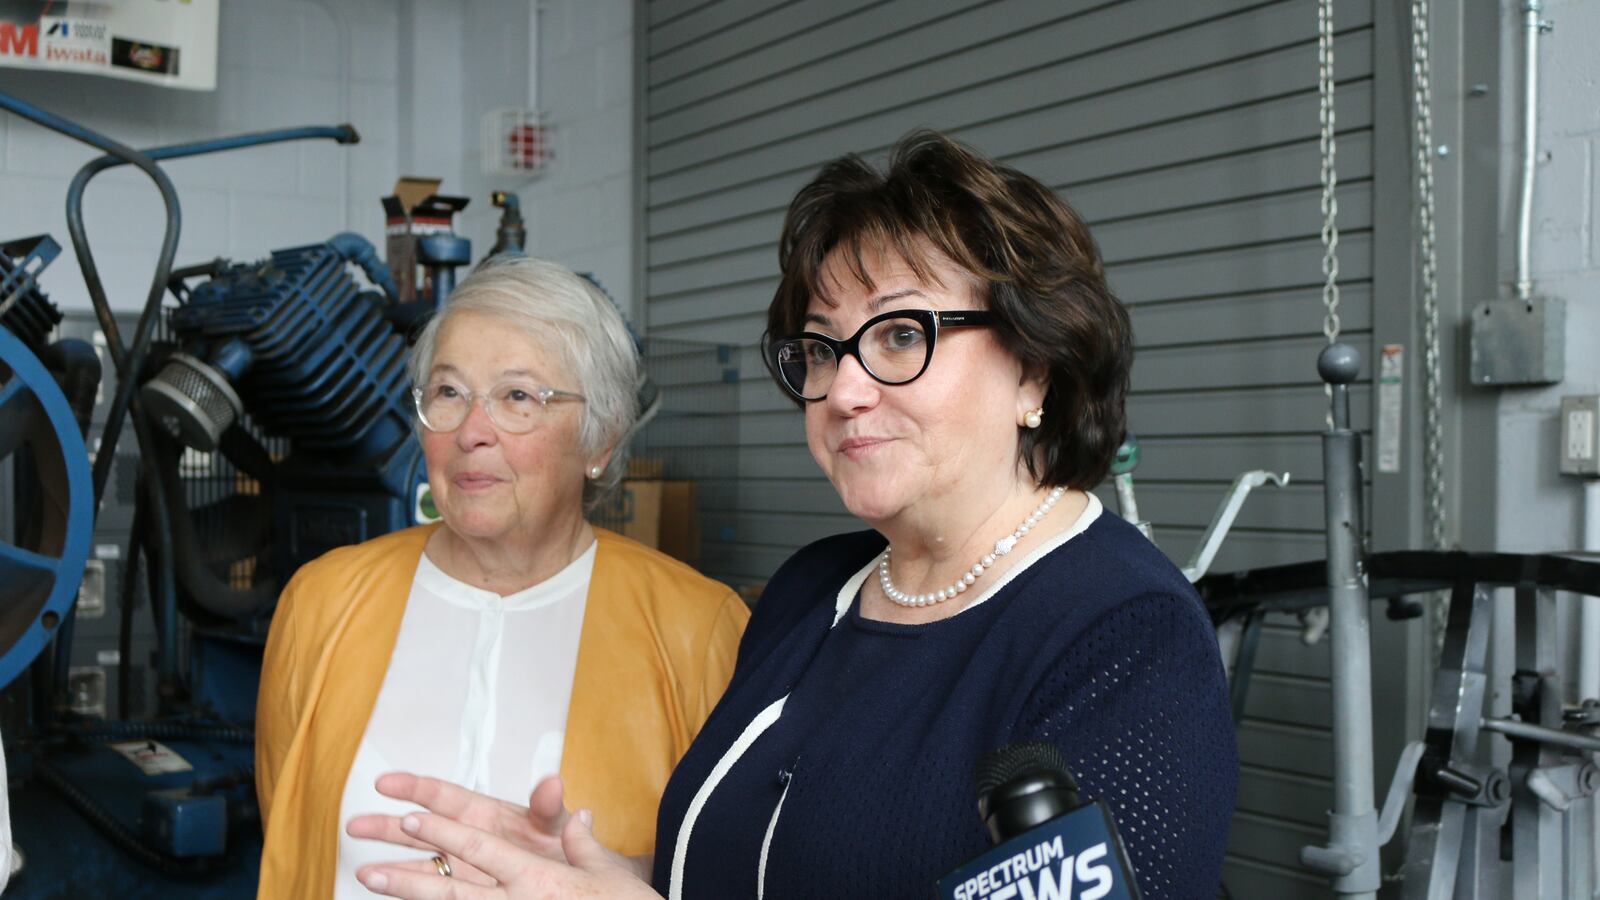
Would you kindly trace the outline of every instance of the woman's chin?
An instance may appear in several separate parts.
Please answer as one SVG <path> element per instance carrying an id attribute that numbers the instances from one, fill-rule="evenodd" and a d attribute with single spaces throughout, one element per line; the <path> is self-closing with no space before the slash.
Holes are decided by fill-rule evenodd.
<path id="1" fill-rule="evenodd" d="M 891 518 L 901 510 L 904 504 L 896 497 L 890 496 L 881 491 L 871 490 L 852 492 L 841 489 L 840 494 L 846 508 L 851 514 L 875 526 Z"/>
<path id="2" fill-rule="evenodd" d="M 507 516 L 480 509 L 470 509 L 454 513 L 448 513 L 443 516 L 446 527 L 458 535 L 463 537 L 484 540 L 493 539 L 503 535 L 511 528 Z"/>

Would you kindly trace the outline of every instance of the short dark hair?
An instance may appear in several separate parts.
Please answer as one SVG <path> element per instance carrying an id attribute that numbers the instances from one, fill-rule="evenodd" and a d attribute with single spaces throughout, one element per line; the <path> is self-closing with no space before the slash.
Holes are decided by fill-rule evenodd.
<path id="1" fill-rule="evenodd" d="M 768 313 L 768 333 L 776 338 L 800 332 L 812 297 L 829 295 L 821 274 L 825 260 L 836 248 L 844 248 L 844 260 L 863 285 L 873 288 L 863 260 L 863 250 L 898 254 L 924 282 L 936 282 L 921 238 L 983 284 L 998 340 L 1031 372 L 1044 372 L 1047 386 L 1042 426 L 1020 431 L 1019 454 L 1030 475 L 1041 485 L 1089 489 L 1104 479 L 1126 429 L 1125 404 L 1133 355 L 1131 327 L 1126 311 L 1109 289 L 1099 251 L 1086 226 L 1071 207 L 1048 187 L 937 132 L 917 129 L 893 146 L 887 169 L 882 173 L 854 154 L 830 162 L 796 195 L 788 210 L 779 246 L 781 280 Z"/>

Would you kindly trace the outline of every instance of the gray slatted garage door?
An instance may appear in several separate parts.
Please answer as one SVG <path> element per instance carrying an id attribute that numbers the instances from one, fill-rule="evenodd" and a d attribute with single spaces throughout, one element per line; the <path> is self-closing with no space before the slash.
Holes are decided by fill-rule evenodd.
<path id="1" fill-rule="evenodd" d="M 843 510 L 805 450 L 800 416 L 768 382 L 752 348 L 776 283 L 776 241 L 786 203 L 823 161 L 849 151 L 878 157 L 899 135 L 919 125 L 940 128 L 1059 189 L 1090 223 L 1107 259 L 1112 285 L 1131 309 L 1138 349 L 1129 417 L 1144 441 L 1140 504 L 1169 556 L 1187 558 L 1231 478 L 1248 468 L 1293 472 L 1295 486 L 1253 496 L 1215 567 L 1222 570 L 1315 558 L 1322 555 L 1319 430 L 1325 412 L 1313 366 L 1321 335 L 1315 9 L 1313 2 L 1009 0 L 800 0 L 655 0 L 646 5 L 645 320 L 651 336 L 742 346 L 738 446 L 677 434 L 684 474 L 701 479 L 705 571 L 735 584 L 761 581 L 798 545 L 861 525 Z M 1298 848 L 1324 836 L 1331 770 L 1327 644 L 1304 648 L 1291 619 L 1267 626 L 1240 744 L 1244 773 L 1225 880 L 1235 897 L 1323 897 L 1327 889 L 1296 866 Z M 1372 308 L 1373 17 L 1370 2 L 1337 3 L 1343 316 L 1346 334 L 1369 351 Z M 1370 422 L 1368 387 L 1356 390 L 1356 421 Z M 668 403 L 692 408 L 694 390 L 670 393 Z"/>

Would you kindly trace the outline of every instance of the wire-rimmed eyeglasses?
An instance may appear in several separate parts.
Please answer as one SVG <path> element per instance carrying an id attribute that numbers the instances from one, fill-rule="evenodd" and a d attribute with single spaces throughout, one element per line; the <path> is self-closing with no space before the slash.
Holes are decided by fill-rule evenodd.
<path id="1" fill-rule="evenodd" d="M 482 393 L 471 391 L 450 382 L 432 382 L 425 387 L 413 388 L 412 393 L 419 420 L 427 430 L 438 432 L 453 432 L 464 422 L 475 400 L 481 399 L 488 416 L 496 426 L 507 433 L 520 434 L 532 431 L 544 416 L 550 403 L 562 401 L 586 401 L 582 395 L 531 383 L 514 381 L 501 383 Z"/>
<path id="2" fill-rule="evenodd" d="M 811 331 L 776 339 L 764 337 L 764 358 L 780 384 L 801 401 L 816 401 L 826 398 L 844 355 L 854 356 L 868 374 L 882 384 L 895 385 L 910 383 L 925 372 L 931 360 L 940 328 L 955 327 L 987 327 L 993 323 L 992 313 L 981 310 L 893 310 L 868 319 L 852 337 L 842 340 Z"/>

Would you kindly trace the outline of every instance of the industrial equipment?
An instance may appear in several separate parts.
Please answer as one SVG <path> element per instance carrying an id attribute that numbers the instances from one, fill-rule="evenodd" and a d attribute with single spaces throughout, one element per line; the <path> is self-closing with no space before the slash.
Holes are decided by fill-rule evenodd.
<path id="1" fill-rule="evenodd" d="M 425 477 L 419 446 L 412 437 L 403 334 L 385 318 L 386 295 L 360 289 L 346 265 L 358 264 L 372 281 L 385 286 L 389 274 L 369 243 L 356 234 L 342 234 L 325 243 L 277 251 L 261 263 L 212 265 L 199 286 L 173 285 L 180 304 L 168 318 L 177 347 L 158 374 L 141 387 L 146 412 L 193 450 L 220 451 L 268 488 L 273 500 L 274 589 L 269 596 L 218 600 L 235 595 L 186 564 L 195 598 L 216 613 L 233 616 L 257 613 L 298 566 L 335 547 L 357 542 L 415 523 L 414 512 Z M 289 440 L 289 456 L 274 461 L 247 444 L 246 432 L 229 436 L 247 413 L 262 434 Z"/>
<path id="2" fill-rule="evenodd" d="M 1380 886 L 1379 849 L 1398 833 L 1408 795 L 1416 794 L 1403 868 L 1396 874 L 1404 897 L 1590 897 L 1594 891 L 1595 794 L 1600 787 L 1594 754 L 1600 751 L 1600 697 L 1564 704 L 1559 592 L 1600 597 L 1600 561 L 1577 555 L 1478 554 L 1455 551 L 1367 552 L 1361 504 L 1360 435 L 1351 428 L 1346 387 L 1357 375 L 1356 351 L 1337 342 L 1324 350 L 1318 369 L 1332 388 L 1332 424 L 1324 438 L 1324 484 L 1329 556 L 1323 561 L 1206 576 L 1195 584 L 1217 623 L 1245 620 L 1239 668 L 1233 673 L 1236 710 L 1242 702 L 1241 673 L 1248 684 L 1249 657 L 1263 614 L 1331 606 L 1335 758 L 1334 796 L 1329 844 L 1304 848 L 1302 863 L 1330 879 L 1337 895 L 1371 896 Z M 1424 736 L 1401 753 L 1382 808 L 1375 806 L 1369 645 L 1371 599 L 1386 598 L 1391 618 L 1413 618 L 1423 611 L 1411 598 L 1442 590 L 1451 592 L 1444 646 L 1434 677 Z M 1514 588 L 1515 671 L 1508 686 L 1512 715 L 1493 715 L 1484 708 L 1493 686 L 1487 664 L 1495 587 Z"/>
<path id="3" fill-rule="evenodd" d="M 83 441 L 86 418 L 80 411 L 85 384 L 90 403 L 99 380 L 98 360 L 79 343 L 45 343 L 60 314 L 37 288 L 37 276 L 60 249 L 46 236 L 5 245 L 0 251 L 0 297 L 6 298 L 0 317 L 0 409 L 0 461 L 11 460 L 21 503 L 33 511 L 11 541 L 0 541 L 0 580 L 7 602 L 0 609 L 0 645 L 9 649 L 0 658 L 0 684 L 10 683 L 43 652 L 75 597 L 89 551 L 88 523 L 93 514 L 89 467 Z M 75 386 L 76 409 L 63 391 L 62 385 Z"/>
<path id="4" fill-rule="evenodd" d="M 173 271 L 180 207 L 159 161 L 287 140 L 358 140 L 350 126 L 283 130 L 139 152 L 2 93 L 0 108 L 107 152 L 80 170 L 68 194 L 68 226 L 99 323 L 97 342 L 49 339 L 63 316 L 37 289 L 38 276 L 60 249 L 48 236 L 6 244 L 0 268 L 0 466 L 10 474 L 0 529 L 0 723 L 10 760 L 12 814 L 26 863 L 8 889 L 13 896 L 236 896 L 253 891 L 260 843 L 253 783 L 253 717 L 261 651 L 278 589 L 301 563 L 329 549 L 412 524 L 422 517 L 425 474 L 406 399 L 405 336 L 425 302 L 400 310 L 388 268 L 365 239 L 349 233 L 243 265 L 220 261 Z M 110 311 L 82 222 L 82 195 L 96 174 L 127 162 L 140 167 L 161 189 L 168 217 L 163 250 L 130 346 Z M 104 667 L 73 667 L 73 628 L 79 608 L 105 611 L 105 544 L 89 559 L 96 515 L 118 459 L 137 462 L 115 476 L 135 503 L 125 551 L 115 545 L 123 642 L 104 660 L 119 670 L 117 718 L 108 716 Z M 157 717 L 130 721 L 131 613 L 146 590 L 156 626 Z M 437 290 L 468 245 L 458 237 L 429 280 Z M 117 450 L 125 416 L 138 440 L 137 457 Z M 100 385 L 101 350 L 118 375 L 114 390 Z M 73 604 L 88 568 L 96 602 Z"/>
<path id="5" fill-rule="evenodd" d="M 9 896 L 233 897 L 254 891 L 260 835 L 253 785 L 253 723 L 261 657 L 275 599 L 296 568 L 326 551 L 435 518 L 414 428 L 405 366 L 408 338 L 446 300 L 471 244 L 437 216 L 406 234 L 404 254 L 386 261 L 359 235 L 348 233 L 248 262 L 219 260 L 173 270 L 181 210 L 160 162 L 255 145 L 310 139 L 359 140 L 351 126 L 296 128 L 137 151 L 0 92 L 0 108 L 106 152 L 79 170 L 67 194 L 68 226 L 99 325 L 91 340 L 50 338 L 64 317 L 37 289 L 39 275 L 61 249 L 47 235 L 4 244 L 0 260 L 0 689 L 0 723 L 11 764 L 11 808 L 26 865 L 11 881 Z M 83 223 L 83 194 L 97 174 L 125 163 L 139 167 L 161 190 L 167 214 L 166 233 L 149 294 L 128 346 L 106 299 Z M 74 663 L 74 626 L 80 614 L 103 620 L 113 581 L 120 613 L 118 646 L 98 650 L 93 666 Z M 141 707 L 134 612 L 146 595 L 154 624 L 155 709 Z M 516 196 L 494 198 L 504 212 L 494 253 L 521 251 L 525 235 Z M 124 500 L 133 508 L 109 538 L 95 526 Z M 125 417 L 137 441 L 137 454 L 118 447 Z M 639 391 L 653 413 L 660 393 L 642 377 Z M 467 200 L 426 196 L 451 214 Z M 102 353 L 119 377 L 101 386 Z M 394 265 L 412 290 L 404 297 Z"/>

